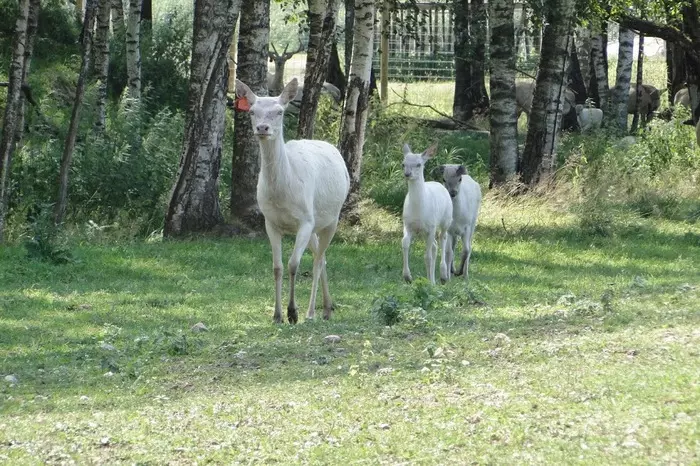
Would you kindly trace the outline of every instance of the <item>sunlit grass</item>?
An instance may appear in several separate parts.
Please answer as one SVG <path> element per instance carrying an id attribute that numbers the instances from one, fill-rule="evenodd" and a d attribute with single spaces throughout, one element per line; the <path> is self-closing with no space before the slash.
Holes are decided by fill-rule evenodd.
<path id="1" fill-rule="evenodd" d="M 16 385 L 0 379 L 0 459 L 11 464 L 174 462 L 357 462 L 439 464 L 454 462 L 601 463 L 691 463 L 697 452 L 698 371 L 700 258 L 697 253 L 698 224 L 639 218 L 634 229 L 620 228 L 610 237 L 584 235 L 578 228 L 579 219 L 562 206 L 533 196 L 514 200 L 492 192 L 486 196 L 475 240 L 470 284 L 456 278 L 445 286 L 407 285 L 401 282 L 400 221 L 368 203 L 363 206 L 366 230 L 343 226 L 327 257 L 331 288 L 337 307 L 332 320 L 280 326 L 271 324 L 273 291 L 269 246 L 264 238 L 74 246 L 75 263 L 57 267 L 26 259 L 19 246 L 0 250 L 0 375 L 17 377 Z M 382 326 L 369 311 L 375 298 L 394 294 L 411 306 L 430 303 L 421 320 L 406 320 L 391 328 Z M 308 302 L 310 259 L 305 255 L 298 284 L 300 308 Z M 424 276 L 422 241 L 413 245 L 411 266 L 415 277 Z M 322 340 L 327 334 L 341 335 L 341 343 L 329 345 Z M 210 330 L 198 334 L 189 329 L 200 321 Z"/>

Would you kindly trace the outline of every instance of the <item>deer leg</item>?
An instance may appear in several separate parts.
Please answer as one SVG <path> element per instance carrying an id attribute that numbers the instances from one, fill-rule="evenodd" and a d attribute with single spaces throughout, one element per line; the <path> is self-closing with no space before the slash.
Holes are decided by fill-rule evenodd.
<path id="1" fill-rule="evenodd" d="M 326 267 L 325 253 L 336 231 L 337 225 L 333 225 L 321 231 L 318 236 L 318 249 L 314 256 L 313 279 L 310 304 L 308 313 L 313 317 L 319 277 L 322 285 L 324 312 L 323 318 L 327 320 L 330 318 L 333 306 L 331 297 L 329 291 L 328 281 Z"/>
<path id="2" fill-rule="evenodd" d="M 290 295 L 287 310 L 288 322 L 294 324 L 298 322 L 298 318 L 297 309 L 295 301 L 295 280 L 299 264 L 304 251 L 309 244 L 311 237 L 314 224 L 308 223 L 307 224 L 303 224 L 297 232 L 293 252 L 288 263 L 289 276 L 290 282 Z"/>
<path id="3" fill-rule="evenodd" d="M 411 242 L 411 234 L 408 229 L 404 227 L 404 235 L 402 240 L 403 262 L 403 276 L 404 280 L 408 282 L 412 282 L 412 278 L 409 267 L 409 254 Z"/>
<path id="4" fill-rule="evenodd" d="M 275 283 L 275 308 L 273 318 L 274 323 L 282 323 L 281 305 L 282 275 L 282 234 L 267 222 L 265 224 L 268 237 L 272 248 L 273 272 Z"/>

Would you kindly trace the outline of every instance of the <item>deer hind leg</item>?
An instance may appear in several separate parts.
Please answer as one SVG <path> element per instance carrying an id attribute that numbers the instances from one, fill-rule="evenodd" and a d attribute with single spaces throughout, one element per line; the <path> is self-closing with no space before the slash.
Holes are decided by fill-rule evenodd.
<path id="1" fill-rule="evenodd" d="M 431 284 L 435 284 L 435 260 L 437 252 L 436 233 L 437 231 L 433 230 L 428 232 L 426 236 L 426 243 L 425 260 L 427 275 L 427 277 Z"/>
<path id="2" fill-rule="evenodd" d="M 411 241 L 411 234 L 409 230 L 404 226 L 404 235 L 402 241 L 403 263 L 403 276 L 404 280 L 410 283 L 412 280 L 412 278 L 409 267 L 409 256 Z"/>
<path id="3" fill-rule="evenodd" d="M 334 235 L 337 228 L 337 223 L 320 231 L 317 238 L 316 251 L 314 251 L 313 280 L 311 294 L 311 298 L 307 315 L 307 318 L 312 319 L 315 314 L 315 302 L 317 293 L 319 278 L 322 286 L 324 312 L 323 317 L 327 321 L 330 317 L 333 309 L 333 305 L 329 290 L 327 274 L 325 253 Z"/>
<path id="4" fill-rule="evenodd" d="M 448 267 L 446 259 L 447 253 L 449 232 L 442 230 L 439 235 L 440 251 L 440 279 L 443 284 L 449 280 L 450 276 L 450 270 Z"/>

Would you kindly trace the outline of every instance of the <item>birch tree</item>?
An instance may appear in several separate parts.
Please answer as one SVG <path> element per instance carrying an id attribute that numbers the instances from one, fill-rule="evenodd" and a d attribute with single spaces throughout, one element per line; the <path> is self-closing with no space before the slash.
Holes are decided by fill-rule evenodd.
<path id="1" fill-rule="evenodd" d="M 454 37 L 455 63 L 455 93 L 453 103 L 453 119 L 466 122 L 476 113 L 484 112 L 489 106 L 489 101 L 485 86 L 486 21 L 485 6 L 483 0 L 464 0 L 456 0 L 454 5 L 455 11 Z"/>
<path id="2" fill-rule="evenodd" d="M 628 108 L 628 104 L 633 60 L 634 32 L 629 29 L 621 27 L 619 33 L 619 42 L 618 61 L 616 73 L 616 84 L 611 97 L 611 121 L 621 132 L 627 132 Z"/>
<path id="3" fill-rule="evenodd" d="M 241 0 L 195 0 L 193 39 L 184 140 L 176 182 L 173 187 L 165 220 L 164 235 L 173 237 L 195 232 L 209 231 L 223 220 L 219 203 L 219 178 L 225 121 L 227 78 L 227 57 Z"/>
<path id="4" fill-rule="evenodd" d="M 575 31 L 575 42 L 577 55 L 579 62 L 581 74 L 587 95 L 590 93 L 592 62 L 591 58 L 592 54 L 592 45 L 591 30 L 587 27 L 577 27 Z"/>
<path id="5" fill-rule="evenodd" d="M 113 33 L 115 37 L 119 40 L 125 40 L 126 31 L 125 26 L 124 16 L 124 12 L 122 0 L 111 0 L 111 10 Z"/>
<path id="6" fill-rule="evenodd" d="M 141 12 L 142 0 L 129 0 L 129 13 L 126 30 L 126 53 L 127 75 L 127 83 L 129 91 L 129 97 L 140 102 L 141 94 L 141 60 L 140 41 L 141 19 Z"/>
<path id="7" fill-rule="evenodd" d="M 639 34 L 638 44 L 637 70 L 635 90 L 636 94 L 635 104 L 636 103 L 632 124 L 631 132 L 635 132 L 638 127 L 640 117 L 642 101 L 642 95 L 644 91 L 643 86 L 644 52 L 644 34 Z M 642 124 L 644 125 L 647 117 L 645 116 Z M 645 115 L 646 115 L 646 109 L 645 110 Z"/>
<path id="8" fill-rule="evenodd" d="M 308 0 L 308 13 L 309 37 L 305 70 L 304 89 L 299 116 L 298 131 L 298 137 L 302 139 L 309 139 L 313 137 L 315 119 L 320 95 L 323 84 L 327 76 L 332 43 L 333 43 L 340 0 Z"/>
<path id="9" fill-rule="evenodd" d="M 10 64 L 9 80 L 3 125 L 0 135 L 0 243 L 4 242 L 4 230 L 9 197 L 10 175 L 13 152 L 15 151 L 18 134 L 21 138 L 24 116 L 24 97 L 22 93 L 22 88 L 27 76 L 33 48 L 33 42 L 36 32 L 40 2 L 36 0 L 20 0 L 18 7 L 18 14 L 16 22 L 12 54 L 12 60 Z"/>
<path id="10" fill-rule="evenodd" d="M 260 168 L 259 161 L 260 157 L 259 146 L 256 141 L 249 115 L 245 112 L 236 111 L 234 115 L 234 144 L 232 160 L 231 184 L 232 188 L 230 206 L 231 216 L 243 225 L 256 230 L 263 230 L 264 220 L 257 203 L 256 194 L 257 179 Z M 248 0 L 246 9 L 241 12 L 239 27 L 237 78 L 247 84 L 257 96 L 268 96 L 267 81 L 267 64 L 269 37 L 270 0 Z"/>
<path id="11" fill-rule="evenodd" d="M 513 0 L 489 0 L 490 16 L 490 32 L 491 38 L 489 71 L 490 77 L 491 104 L 489 113 L 490 119 L 490 185 L 497 185 L 505 182 L 516 175 L 518 161 L 516 105 L 515 96 L 515 69 L 514 4 Z"/>
<path id="12" fill-rule="evenodd" d="M 350 175 L 350 190 L 344 211 L 350 214 L 350 221 L 359 221 L 356 210 L 359 199 L 359 193 L 361 177 L 361 166 L 367 118 L 369 107 L 370 83 L 376 10 L 374 0 L 356 0 L 354 6 L 353 49 L 341 123 L 341 131 L 339 143 L 339 149 L 344 159 Z"/>
<path id="13" fill-rule="evenodd" d="M 609 111 L 608 106 L 610 90 L 609 89 L 608 69 L 607 48 L 607 26 L 604 24 L 591 31 L 591 53 L 592 69 L 591 84 L 589 87 L 589 93 L 606 115 Z"/>
<path id="14" fill-rule="evenodd" d="M 537 76 L 522 163 L 522 181 L 527 184 L 535 184 L 551 173 L 556 161 L 558 138 L 561 128 L 562 111 L 564 104 L 564 95 L 567 85 L 567 61 L 570 50 L 573 49 L 574 0 L 547 0 L 545 3 L 547 24 L 543 33 L 543 47 L 541 51 Z"/>
<path id="15" fill-rule="evenodd" d="M 105 127 L 107 96 L 107 85 L 109 62 L 109 39 L 110 17 L 112 5 L 110 0 L 98 0 L 98 7 L 96 25 L 94 60 L 95 77 L 97 81 L 97 98 L 96 107 L 97 119 L 95 123 L 95 128 L 97 132 L 103 132 Z"/>
<path id="16" fill-rule="evenodd" d="M 82 32 L 82 60 L 77 82 L 74 102 L 68 131 L 63 150 L 59 175 L 59 184 L 57 200 L 54 206 L 54 220 L 56 224 L 61 224 L 65 216 L 67 206 L 69 183 L 69 175 L 78 132 L 81 109 L 90 66 L 93 37 L 93 31 L 97 9 L 97 0 L 87 0 Z"/>

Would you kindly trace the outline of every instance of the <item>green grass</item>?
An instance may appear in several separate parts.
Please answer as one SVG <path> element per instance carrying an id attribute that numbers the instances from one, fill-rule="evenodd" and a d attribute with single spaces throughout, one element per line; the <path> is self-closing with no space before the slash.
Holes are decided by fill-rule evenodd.
<path id="1" fill-rule="evenodd" d="M 74 244 L 75 262 L 59 267 L 29 260 L 19 246 L 0 249 L 0 376 L 15 375 L 16 386 L 0 379 L 0 462 L 12 464 L 76 463 L 80 464 L 305 463 L 461 464 L 468 463 L 690 464 L 699 461 L 700 285 L 699 225 L 644 217 L 606 237 L 583 234 L 574 215 L 533 198 L 507 203 L 489 194 L 478 226 L 469 286 L 457 278 L 444 287 L 401 283 L 400 221 L 368 206 L 364 231 L 344 226 L 328 255 L 331 290 L 338 307 L 331 320 L 279 326 L 272 324 L 273 287 L 269 246 L 265 238 L 110 244 Z M 385 328 L 370 311 L 375 298 L 394 295 L 404 308 L 404 320 Z M 310 258 L 306 255 L 298 285 L 300 308 L 308 304 Z M 420 242 L 411 252 L 414 277 L 425 276 Z M 331 333 L 343 337 L 338 344 L 325 344 L 323 338 Z M 210 331 L 195 334 L 189 327 L 202 321 Z M 285 261 L 292 243 L 285 244 Z"/>

